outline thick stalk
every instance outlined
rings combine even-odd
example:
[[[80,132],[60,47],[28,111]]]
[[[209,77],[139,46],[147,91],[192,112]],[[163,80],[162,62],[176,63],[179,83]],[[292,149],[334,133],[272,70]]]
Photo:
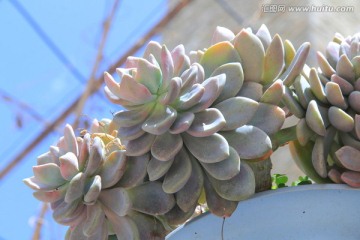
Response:
[[[255,175],[256,188],[255,190],[256,192],[260,192],[268,190],[270,190],[272,185],[271,174],[272,165],[270,157],[266,159],[261,161],[247,161],[245,160],[252,169]]]
[[[287,144],[291,141],[297,140],[296,133],[296,125],[293,126],[279,130],[278,132],[274,134],[270,137],[272,142],[272,147],[273,151],[276,151],[278,148]]]

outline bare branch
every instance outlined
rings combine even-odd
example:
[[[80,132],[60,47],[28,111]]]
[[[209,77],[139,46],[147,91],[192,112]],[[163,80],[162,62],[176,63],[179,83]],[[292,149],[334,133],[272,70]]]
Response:
[[[39,214],[36,220],[36,224],[34,233],[33,234],[32,240],[40,240],[41,238],[41,230],[44,222],[44,218],[46,213],[48,209],[48,203],[43,203]]]
[[[80,118],[82,115],[83,110],[86,103],[86,102],[91,95],[96,83],[96,75],[100,66],[101,62],[103,59],[103,52],[109,31],[119,3],[119,0],[115,0],[115,1],[108,17],[104,20],[103,25],[103,30],[102,39],[101,39],[96,58],[91,73],[90,78],[87,84],[86,88],[79,101],[75,110],[76,118],[73,124],[74,129],[78,128]]]
[[[107,72],[111,73],[110,74],[115,72],[116,68],[124,64],[128,56],[133,55],[148,41],[156,34],[162,30],[177,14],[193,0],[180,0],[178,4],[164,16],[162,20],[159,22],[138,41],[116,62],[108,68]],[[63,122],[69,114],[70,114],[74,111],[77,105],[81,98],[81,94],[76,100],[69,105],[67,109],[63,112],[47,127],[27,146],[13,159],[10,162],[0,173],[0,181],[18,164],[44,139],[45,139],[47,135],[51,133],[55,127]],[[102,76],[98,78],[94,87],[91,91],[92,94],[97,91],[102,86],[103,80]]]
[[[4,90],[2,89],[0,89],[0,96],[3,100],[12,104],[16,106],[20,109],[25,112],[35,120],[45,124],[47,125],[49,123],[41,116],[42,115],[30,106],[24,102],[21,101],[12,96]]]

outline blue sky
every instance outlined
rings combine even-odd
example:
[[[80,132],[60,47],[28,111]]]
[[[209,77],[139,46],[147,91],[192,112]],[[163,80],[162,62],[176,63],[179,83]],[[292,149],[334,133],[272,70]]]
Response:
[[[90,75],[95,59],[102,32],[102,22],[109,12],[113,4],[113,0],[104,1],[86,0],[72,1],[68,0],[56,1],[34,0],[30,1],[20,0],[0,0],[0,104],[2,133],[0,140],[0,169],[4,168],[18,153],[34,139],[44,127],[45,122],[49,122],[57,117],[84,89],[86,80]],[[22,179],[33,175],[31,167],[36,163],[36,157],[42,153],[46,152],[51,144],[55,144],[62,132],[63,123],[57,130],[51,134],[33,151],[8,175],[0,181],[0,240],[31,239],[33,232],[33,220],[39,213],[42,204],[32,197],[32,191],[22,183]],[[104,60],[99,71],[98,76],[129,49],[145,32],[160,20],[167,10],[167,0],[161,0],[145,1],[141,0],[120,0],[119,6],[109,34],[104,53]],[[111,111],[117,111],[120,107],[112,105],[105,100],[102,92],[91,98],[85,109],[84,121],[96,118],[111,117]],[[23,8],[46,34],[66,58],[76,69],[81,77],[76,77],[69,69],[44,42],[20,13],[19,8]],[[48,212],[42,233],[42,239],[63,239],[64,229],[53,221],[51,217],[51,212]],[[4,92],[16,99],[27,104],[40,115],[41,120],[36,120],[21,108],[12,102],[1,97]],[[73,118],[71,115],[66,121],[71,123]],[[157,36],[153,39],[159,40],[161,36]]]

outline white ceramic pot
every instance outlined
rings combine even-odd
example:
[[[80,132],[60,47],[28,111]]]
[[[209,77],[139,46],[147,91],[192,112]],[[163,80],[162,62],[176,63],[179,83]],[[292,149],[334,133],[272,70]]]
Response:
[[[243,240],[324,240],[360,240],[360,189],[354,189],[345,185],[335,184],[313,184],[279,189],[260,193],[247,200],[240,202],[237,209],[230,218],[226,219],[224,224],[223,235],[221,233],[223,219],[207,213],[200,216],[185,224],[174,231],[167,236],[166,240],[234,240],[238,239]]]

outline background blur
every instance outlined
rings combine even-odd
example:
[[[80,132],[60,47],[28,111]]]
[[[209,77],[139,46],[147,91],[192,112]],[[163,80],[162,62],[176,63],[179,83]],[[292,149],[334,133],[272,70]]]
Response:
[[[0,106],[2,131],[0,142],[0,240],[27,239],[43,239],[58,240],[63,239],[66,228],[60,226],[52,220],[50,211],[32,197],[32,191],[22,183],[22,179],[33,175],[31,167],[36,164],[36,157],[47,150],[62,134],[64,123],[71,123],[79,131],[89,126],[93,118],[111,118],[111,113],[121,109],[107,102],[102,91],[102,75],[104,71],[113,71],[116,67],[120,67],[127,55],[140,55],[144,45],[150,40],[157,40],[171,48],[181,43],[185,45],[186,51],[202,49],[209,46],[212,34],[216,26],[226,27],[237,33],[244,27],[259,28],[264,22],[272,34],[279,33],[283,40],[289,39],[297,49],[302,42],[309,41],[312,45],[312,52],[308,63],[315,66],[314,49],[323,51],[336,31],[346,36],[360,31],[360,1],[354,0],[341,1],[279,0],[254,1],[238,0],[128,0],[87,1],[0,0]],[[285,173],[290,175],[290,182],[302,174],[292,162],[286,146],[273,155],[274,173]],[[294,118],[286,124],[297,124]]]

